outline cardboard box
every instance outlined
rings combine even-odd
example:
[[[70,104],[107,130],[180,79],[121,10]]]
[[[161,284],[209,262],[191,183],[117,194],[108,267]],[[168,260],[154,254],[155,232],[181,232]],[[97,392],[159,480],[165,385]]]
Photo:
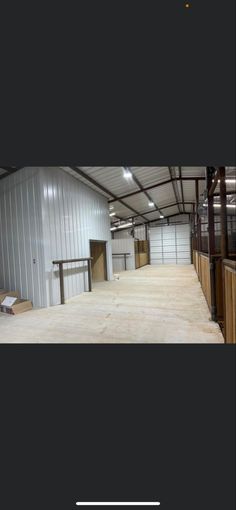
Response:
[[[22,299],[17,299],[15,303],[11,306],[5,306],[1,304],[0,307],[0,312],[5,313],[7,313],[11,315],[15,315],[32,309],[32,304],[30,301]]]
[[[19,295],[18,291],[9,291],[2,289],[0,289],[0,305],[4,299],[8,296],[13,297],[17,297],[18,299]]]

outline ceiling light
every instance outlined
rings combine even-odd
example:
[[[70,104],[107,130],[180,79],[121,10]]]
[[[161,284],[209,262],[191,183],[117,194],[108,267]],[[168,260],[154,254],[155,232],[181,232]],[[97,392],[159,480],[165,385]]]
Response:
[[[160,219],[163,219],[164,217],[165,216],[161,214],[160,217]]]
[[[113,210],[114,208],[113,204],[112,206],[111,204],[109,207],[109,210]]]
[[[116,215],[116,213],[114,212],[112,212],[108,215],[111,217]]]
[[[235,208],[236,207],[236,203],[235,205],[233,204],[227,204],[226,207],[229,208]],[[214,206],[216,208],[220,208],[221,206],[221,204],[219,203],[215,203]]]
[[[229,208],[236,208],[236,204],[226,204],[226,207]],[[221,206],[221,204],[219,203],[214,203],[214,207],[216,208],[220,208]],[[208,205],[209,204],[205,203],[204,202],[203,207],[208,207]]]
[[[149,207],[154,207],[155,206],[154,202],[150,201],[149,200],[149,204],[148,202]]]
[[[110,230],[112,231],[125,228],[133,226],[133,223],[131,222],[126,222],[128,223],[121,224],[114,227],[111,227]]]
[[[124,178],[128,180],[132,179],[132,175],[131,171],[127,168],[124,167],[123,170],[123,174]]]
[[[225,181],[225,183],[229,184],[233,184],[236,183],[236,179],[232,178],[226,178]],[[220,183],[220,179],[219,178],[218,183]],[[211,181],[214,182],[214,179]]]
[[[133,226],[132,222],[127,222],[129,223],[122,224],[118,226],[119,229],[128,227]]]

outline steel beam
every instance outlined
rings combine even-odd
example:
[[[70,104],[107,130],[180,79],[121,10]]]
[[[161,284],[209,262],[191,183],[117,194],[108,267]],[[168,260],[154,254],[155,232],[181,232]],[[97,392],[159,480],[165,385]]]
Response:
[[[195,185],[196,199],[197,217],[197,247],[198,251],[201,251],[201,219],[198,212],[199,200],[199,184],[198,180],[195,180]]]
[[[175,187],[175,183],[173,179],[172,172],[172,168],[170,167],[168,167],[169,171],[170,178],[172,182],[172,186],[175,197],[176,202],[178,206],[179,213],[181,212],[180,210],[179,201]]]
[[[208,196],[210,197],[213,196],[215,190],[217,186],[220,174],[220,169],[217,169],[214,175],[214,179],[208,192]],[[210,168],[212,168],[211,166]]]
[[[220,185],[220,198],[221,208],[220,212],[221,228],[221,257],[225,259],[229,258],[228,257],[228,239],[227,224],[226,193],[225,172],[225,167],[220,167],[219,169]]]
[[[182,172],[181,165],[179,168],[180,181],[181,185],[182,203],[183,201],[183,211],[185,214],[185,205],[184,196],[183,187]]]
[[[215,234],[214,211],[214,196],[209,194],[212,184],[213,170],[211,167],[207,167],[206,174],[207,180],[208,207],[208,251],[210,266],[210,281],[211,303],[211,317],[213,321],[217,321],[216,297],[216,287],[215,264],[215,257],[214,259],[215,251]]]
[[[180,181],[180,178],[176,178],[174,179],[169,179],[162,182],[157,183],[153,185],[150,185],[146,187],[143,187],[143,190],[146,191],[150,190],[155,189],[164,185],[172,183],[172,181]],[[192,178],[186,177],[182,177],[182,181],[200,181],[205,180],[205,177],[190,177]],[[137,191],[126,194],[119,197],[119,199],[123,199],[131,197],[143,192],[144,191],[138,190]],[[117,199],[110,199],[109,202],[110,203],[114,202]]]
[[[108,202],[116,201],[120,202],[120,203],[133,212],[144,219],[146,221],[147,219],[141,214],[129,205],[123,201],[121,197],[117,197],[113,192],[106,188],[84,172],[79,168],[75,166],[70,166],[71,169],[76,173],[95,186],[99,189],[104,193],[113,197],[113,200],[112,200]]]

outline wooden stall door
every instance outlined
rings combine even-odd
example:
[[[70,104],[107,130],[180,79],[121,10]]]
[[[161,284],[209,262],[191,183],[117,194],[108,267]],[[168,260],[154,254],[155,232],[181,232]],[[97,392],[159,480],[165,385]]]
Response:
[[[90,241],[90,249],[91,257],[93,257],[92,264],[91,262],[92,270],[92,281],[95,282],[100,282],[106,280],[107,280],[106,259],[106,243],[104,242],[100,242]]]

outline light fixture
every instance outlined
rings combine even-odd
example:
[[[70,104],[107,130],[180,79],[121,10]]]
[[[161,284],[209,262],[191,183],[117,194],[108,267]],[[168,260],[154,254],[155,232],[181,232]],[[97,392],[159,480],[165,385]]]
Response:
[[[226,207],[229,208],[236,208],[236,204],[226,204]],[[219,203],[215,203],[213,204],[215,208],[220,208],[221,206],[221,204]],[[208,207],[208,204],[203,204],[204,207]]]
[[[116,213],[114,212],[112,212],[108,215],[111,217],[116,215]]]
[[[114,208],[114,206],[112,205],[111,206],[110,204],[109,209],[111,212]]]
[[[133,226],[133,223],[131,222],[126,222],[128,223],[121,224],[114,227],[111,227],[110,230],[112,231],[125,228]]]
[[[148,207],[154,207],[155,204],[153,203],[155,202],[149,201],[148,205],[150,206]]]
[[[125,179],[130,180],[132,179],[132,174],[130,170],[128,168],[124,167],[123,168],[123,175]]]
[[[164,219],[164,215],[161,214],[160,217],[160,219]]]
[[[117,227],[120,229],[132,226],[133,225],[132,222],[127,222],[129,223],[122,224]]]
[[[225,181],[226,184],[233,184],[235,183],[236,185],[236,179],[232,178],[226,178]],[[220,183],[220,179],[219,178],[218,183]],[[211,181],[214,182],[214,179]]]

